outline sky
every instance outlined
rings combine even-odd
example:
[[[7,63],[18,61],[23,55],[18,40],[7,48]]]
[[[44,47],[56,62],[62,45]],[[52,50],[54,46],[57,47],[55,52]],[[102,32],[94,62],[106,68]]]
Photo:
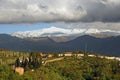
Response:
[[[67,28],[88,28],[107,29],[120,31],[120,0],[0,0],[0,33],[11,33],[19,31],[23,31],[32,30],[50,27],[53,26]]]
[[[28,24],[24,23],[26,24],[20,23],[18,24],[0,24],[0,29],[1,27],[0,32],[1,34],[8,33],[9,34],[21,31],[25,31],[38,30],[43,28],[47,28],[51,26],[52,26],[52,24],[42,23]]]

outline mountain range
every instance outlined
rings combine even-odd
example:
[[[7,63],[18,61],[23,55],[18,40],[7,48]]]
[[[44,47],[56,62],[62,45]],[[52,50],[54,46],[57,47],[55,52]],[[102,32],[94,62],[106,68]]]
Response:
[[[40,36],[34,37],[36,36],[28,37],[29,36],[25,37],[25,36],[21,38],[21,37],[16,36],[12,34],[0,34],[0,48],[9,49],[9,50],[22,51],[38,51],[47,52],[58,51],[56,52],[61,51],[61,52],[64,51],[74,51],[79,50],[89,52],[93,52],[106,55],[116,56],[120,56],[120,36],[111,36],[100,34],[93,34],[93,33],[89,35],[84,35],[78,36],[76,33],[76,36],[72,35],[73,36],[46,36],[40,37],[42,36],[38,37]]]
[[[72,37],[70,36],[75,37],[73,39],[82,35],[86,35],[95,34],[107,35],[112,36],[112,35],[116,36],[120,35],[120,31],[108,30],[99,29],[93,28],[83,29],[79,29],[75,28],[77,29],[65,28],[51,27],[49,28],[45,28],[38,30],[27,31],[19,32],[12,33],[11,36],[15,36],[21,38],[36,37],[65,37],[63,36],[68,37]]]

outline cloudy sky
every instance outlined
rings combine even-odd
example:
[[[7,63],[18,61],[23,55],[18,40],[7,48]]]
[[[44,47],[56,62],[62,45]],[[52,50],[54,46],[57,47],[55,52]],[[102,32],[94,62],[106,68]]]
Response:
[[[12,32],[19,31],[32,30],[54,26],[59,27],[83,28],[95,28],[102,29],[119,30],[120,32],[120,0],[0,0],[0,33]]]

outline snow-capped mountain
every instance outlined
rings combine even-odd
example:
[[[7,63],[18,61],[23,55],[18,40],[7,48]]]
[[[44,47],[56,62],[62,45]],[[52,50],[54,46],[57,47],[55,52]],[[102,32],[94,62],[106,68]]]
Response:
[[[100,30],[92,28],[93,29],[76,29],[66,28],[68,29],[63,28],[51,27],[50,28],[46,28],[38,30],[29,31],[19,32],[12,33],[11,35],[14,36],[21,38],[34,37],[54,37],[69,36],[78,36],[82,35],[97,34],[101,34],[99,33],[104,34],[109,34],[120,35],[120,31],[115,32],[117,31],[107,30]]]

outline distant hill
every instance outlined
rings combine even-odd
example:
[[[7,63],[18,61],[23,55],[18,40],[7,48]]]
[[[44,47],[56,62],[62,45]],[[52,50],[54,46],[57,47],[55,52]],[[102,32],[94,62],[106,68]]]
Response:
[[[68,51],[81,50],[89,52],[94,52],[106,55],[109,55],[120,56],[120,36],[109,37],[99,38],[87,35],[77,37],[77,38],[69,40],[64,42],[64,40],[61,42],[59,42],[59,39],[66,39],[65,37],[59,38],[61,37],[57,38],[47,37],[31,38],[27,38],[23,39],[15,37],[5,34],[0,34],[0,48],[9,49],[9,50],[22,51]],[[58,41],[55,41],[55,39],[58,39]]]
[[[67,42],[64,44],[70,47],[68,48],[70,48],[74,47],[72,48],[77,49],[86,50],[87,52],[91,52],[102,53],[108,55],[116,55],[120,56],[120,48],[119,50],[120,46],[120,36],[113,37],[103,38],[98,38],[86,35],[82,36],[81,36],[73,40]]]

